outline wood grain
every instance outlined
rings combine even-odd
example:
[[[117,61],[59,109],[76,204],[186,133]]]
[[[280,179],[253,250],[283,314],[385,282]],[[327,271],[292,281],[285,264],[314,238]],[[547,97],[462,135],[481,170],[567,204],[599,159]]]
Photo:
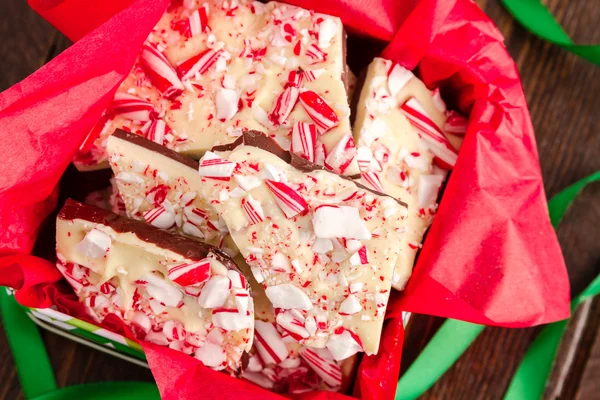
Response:
[[[536,134],[541,165],[548,197],[577,180],[600,169],[600,137],[598,128],[600,105],[600,69],[559,48],[534,37],[516,23],[496,0],[476,0],[496,23],[505,37],[506,44],[520,71]],[[422,397],[426,399],[501,399],[521,358],[540,328],[514,330],[488,327],[458,362]],[[67,40],[27,7],[24,0],[4,0],[0,23],[0,37],[12,39],[0,41],[0,57],[3,61],[0,76],[0,91],[24,78],[69,45]],[[545,394],[546,398],[566,398],[586,399],[597,398],[600,390],[600,299],[589,303],[585,316],[580,311],[574,318],[564,339]],[[600,184],[586,189],[559,229],[558,234],[569,271],[573,292],[578,293],[600,270],[600,248],[597,242],[597,228],[600,224]],[[149,371],[49,333],[43,333],[59,385],[63,386],[86,382],[109,380],[151,380]],[[600,6],[589,0],[551,0],[546,3],[575,41],[600,43],[600,30],[596,29],[600,16]],[[0,399],[21,399],[22,395],[4,332],[0,328]],[[415,345],[405,349],[403,371],[440,324],[442,319],[422,316],[418,318],[420,328],[414,331]]]

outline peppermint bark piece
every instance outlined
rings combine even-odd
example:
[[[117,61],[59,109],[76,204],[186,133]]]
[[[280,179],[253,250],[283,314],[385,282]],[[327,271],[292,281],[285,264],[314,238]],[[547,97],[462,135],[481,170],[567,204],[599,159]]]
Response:
[[[234,372],[239,370],[243,353],[249,351],[252,345],[254,313],[252,300],[247,282],[231,258],[215,247],[163,231],[138,221],[128,219],[96,207],[68,200],[57,217],[57,267],[71,285],[93,319],[101,323],[108,314],[115,314],[130,328],[137,338],[165,346],[195,356],[207,366],[218,370],[223,369]]]
[[[237,252],[227,238],[228,233],[227,228],[219,216],[201,194],[202,183],[198,173],[199,163],[192,159],[181,155],[141,136],[119,130],[109,137],[107,146],[111,168],[115,175],[114,181],[120,197],[129,217],[142,220],[158,228],[175,231],[196,239],[224,248],[228,253],[233,254]]]
[[[348,144],[351,134],[346,86],[345,44],[346,36],[340,19],[282,3],[272,2],[265,4],[247,0],[231,2],[196,0],[169,8],[150,35],[131,73],[118,90],[115,101],[83,147],[76,163],[82,169],[94,168],[106,160],[105,147],[106,138],[118,127],[148,137],[162,145],[197,158],[214,145],[232,143],[245,128],[265,131],[287,149],[291,146],[289,131],[298,122],[313,124],[319,132],[312,144],[314,157],[311,161],[326,162],[338,172],[349,175],[358,174],[353,143]]]
[[[401,246],[403,250],[399,258],[393,280],[394,288],[401,290],[409,279],[417,252],[421,245],[424,233],[430,225],[436,212],[438,192],[449,170],[456,161],[461,140],[458,136],[449,135],[442,130],[446,121],[446,107],[437,90],[434,94],[411,72],[388,60],[377,58],[369,65],[359,97],[354,128],[354,135],[357,145],[358,161],[362,176],[361,182],[368,186],[393,196],[408,204],[407,234],[403,237]]]
[[[237,143],[233,146],[216,148],[218,154],[210,152],[210,158],[217,157],[236,164],[230,179],[226,181],[204,176],[203,193],[224,220],[234,241],[250,266],[254,276],[265,288],[266,294],[276,310],[276,323],[296,340],[306,346],[329,349],[335,360],[342,360],[358,352],[377,353],[385,309],[390,291],[392,274],[400,252],[399,247],[389,244],[400,242],[405,228],[406,206],[395,199],[373,191],[351,180],[333,173],[279,148],[276,143],[265,136],[250,132],[243,135],[245,144]]]
[[[328,349],[315,349],[304,346],[299,343],[275,322],[275,312],[271,303],[266,296],[264,288],[253,279],[251,269],[239,254],[235,259],[236,263],[249,280],[255,307],[255,338],[249,359],[248,365],[241,378],[278,393],[301,393],[314,390],[345,391],[351,381],[357,361],[356,354],[341,361],[336,361],[331,354]]]

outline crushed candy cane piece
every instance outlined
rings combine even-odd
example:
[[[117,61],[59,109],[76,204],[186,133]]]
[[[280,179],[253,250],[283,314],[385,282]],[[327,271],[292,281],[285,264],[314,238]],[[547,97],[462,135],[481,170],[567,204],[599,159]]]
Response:
[[[86,233],[82,241],[76,245],[76,250],[85,256],[95,259],[103,258],[110,249],[112,240],[109,235],[97,229],[92,229]]]
[[[307,209],[308,205],[301,195],[289,186],[282,182],[278,182],[268,179],[264,181],[275,197],[275,201],[287,218],[291,218],[304,211]]]
[[[210,277],[210,259],[205,259],[191,263],[186,263],[175,265],[169,268],[168,277],[174,282],[182,286],[197,286],[207,281]]]
[[[200,161],[199,168],[199,172],[201,176],[214,179],[227,180],[231,177],[236,164],[227,160],[210,151],[207,151]]]
[[[299,96],[299,100],[306,111],[315,124],[319,133],[322,134],[326,132],[339,124],[339,118],[335,112],[327,103],[323,98],[313,91],[304,91]]]
[[[323,205],[316,208],[312,221],[315,233],[318,238],[348,238],[360,240],[371,239],[371,234],[359,214],[359,210],[356,207]]]
[[[313,305],[309,297],[299,288],[291,284],[282,284],[278,285],[267,287],[265,291],[267,296],[272,303],[274,307],[285,309],[293,309],[310,310],[313,306]]]

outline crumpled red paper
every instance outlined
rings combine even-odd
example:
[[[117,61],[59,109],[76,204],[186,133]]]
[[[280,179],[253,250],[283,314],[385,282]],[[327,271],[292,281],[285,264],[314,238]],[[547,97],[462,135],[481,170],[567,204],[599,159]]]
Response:
[[[563,319],[569,315],[569,286],[562,255],[548,216],[534,136],[518,73],[502,42],[502,36],[483,12],[470,0],[361,0],[289,0],[293,4],[340,16],[351,33],[388,43],[382,55],[416,71],[430,88],[440,86],[446,101],[470,117],[468,131],[435,220],[429,232],[413,275],[404,293],[392,295],[379,354],[361,359],[353,395],[368,399],[392,399],[399,369],[403,331],[400,316],[401,310],[454,318],[489,325],[524,327]],[[68,163],[130,69],[142,43],[167,6],[168,0],[30,0],[30,5],[73,40],[78,40],[73,46],[19,84],[0,94],[0,125],[4,131],[0,151],[4,169],[0,179],[0,284],[18,288],[17,299],[24,305],[43,307],[55,304],[77,316],[82,313],[52,263],[30,256],[40,224],[56,205],[57,184]],[[279,399],[278,395],[205,368],[193,358],[159,346],[142,343],[164,399],[211,398]],[[321,392],[296,396],[303,399],[342,399],[344,395]]]

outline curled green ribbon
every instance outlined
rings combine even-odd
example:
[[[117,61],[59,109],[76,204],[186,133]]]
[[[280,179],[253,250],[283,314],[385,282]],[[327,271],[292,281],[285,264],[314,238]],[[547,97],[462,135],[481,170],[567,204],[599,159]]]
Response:
[[[427,390],[451,367],[483,330],[484,326],[456,320],[446,320],[430,341],[398,382],[395,400],[408,400],[417,398]],[[547,325],[531,345],[512,380],[504,400],[537,399],[541,397],[562,337],[569,320],[564,320]],[[552,224],[556,229],[574,200],[587,184],[600,180],[600,171],[579,181],[560,192],[551,199],[548,204],[550,217]],[[572,311],[587,299],[600,293],[600,275],[585,290],[571,301]]]
[[[35,324],[25,313],[23,309],[11,295],[7,294],[6,290],[0,288],[0,310],[6,334],[13,356],[24,396],[28,400],[112,400],[116,398],[120,400],[161,400],[156,384],[149,382],[109,382],[89,383],[62,388],[57,388],[54,374],[43,341]]]
[[[569,36],[563,29],[550,12],[539,0],[502,0],[502,3],[517,21],[535,35],[545,40],[561,47],[591,62],[596,65],[600,65],[600,45],[575,45]]]

